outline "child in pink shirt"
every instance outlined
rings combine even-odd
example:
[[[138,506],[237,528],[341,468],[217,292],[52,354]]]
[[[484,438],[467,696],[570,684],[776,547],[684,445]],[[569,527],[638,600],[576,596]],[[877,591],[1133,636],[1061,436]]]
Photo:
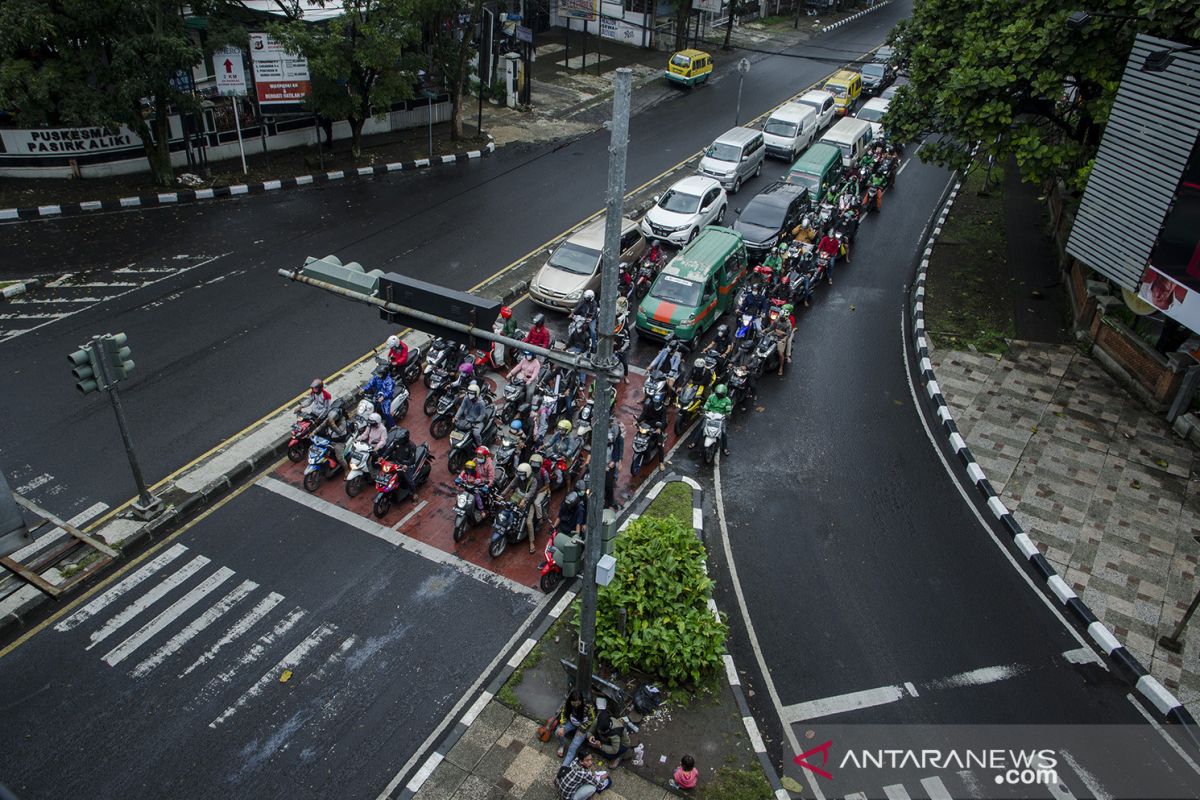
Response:
[[[694,758],[690,755],[684,754],[681,759],[680,766],[675,770],[673,778],[670,782],[671,788],[689,790],[696,787],[698,780],[698,770],[695,766]]]

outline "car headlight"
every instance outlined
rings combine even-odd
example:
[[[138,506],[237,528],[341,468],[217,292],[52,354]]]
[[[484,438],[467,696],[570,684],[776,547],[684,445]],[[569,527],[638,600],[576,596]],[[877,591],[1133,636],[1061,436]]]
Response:
[[[568,294],[565,298],[569,301],[578,301],[582,296],[582,290],[578,290]]]

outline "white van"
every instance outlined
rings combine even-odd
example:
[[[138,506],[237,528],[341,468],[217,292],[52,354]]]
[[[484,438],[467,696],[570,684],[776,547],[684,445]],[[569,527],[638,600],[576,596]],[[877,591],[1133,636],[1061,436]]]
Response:
[[[765,122],[763,129],[767,155],[783,158],[790,164],[812,142],[817,130],[817,115],[812,107],[795,103],[787,103],[772,113]]]
[[[845,117],[837,122],[819,141],[835,146],[841,151],[843,165],[847,167],[852,166],[867,150],[872,140],[872,130],[870,122],[852,117]]]
[[[878,140],[884,138],[882,120],[890,104],[889,100],[880,97],[876,97],[867,101],[856,113],[854,117],[867,121],[871,126],[873,139]]]
[[[823,130],[831,124],[836,114],[836,103],[834,95],[826,91],[820,90],[811,90],[802,95],[795,103],[812,107],[817,116],[817,124],[818,130]]]

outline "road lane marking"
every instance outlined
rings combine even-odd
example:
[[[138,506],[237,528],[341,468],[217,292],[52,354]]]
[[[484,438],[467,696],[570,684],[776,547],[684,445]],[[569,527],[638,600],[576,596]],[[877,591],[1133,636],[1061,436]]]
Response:
[[[935,680],[925,684],[925,688],[936,689],[948,689],[981,686],[1019,676],[1029,670],[1027,666],[1015,664],[987,667],[961,672],[942,679]]]
[[[114,601],[144,581],[167,564],[184,553],[187,549],[183,544],[176,544],[150,561],[135,572],[67,618],[59,622],[54,628],[57,632],[66,632],[76,627],[97,614]]]
[[[102,660],[110,666],[116,666],[155,635],[160,632],[234,575],[234,571],[226,567],[220,567],[219,569],[133,634],[107,653]]]
[[[939,777],[933,776],[919,780],[930,800],[954,800],[952,796]]]
[[[246,633],[268,614],[284,599],[283,595],[272,592],[225,632],[219,640],[179,674],[180,679],[189,674],[197,668],[212,660],[221,649],[237,640]],[[261,638],[259,643],[268,644],[274,641],[274,636],[285,632],[306,613],[297,607],[284,620],[277,624],[275,629]]]
[[[885,795],[889,800],[911,800],[911,797],[904,788],[902,784],[894,784],[882,787]]]
[[[292,486],[267,474],[257,481],[256,485],[290,499],[324,515],[351,526],[402,549],[420,556],[432,562],[449,567],[468,577],[487,585],[507,589],[512,592],[532,598],[539,598],[542,593],[534,588],[525,586],[511,579],[464,560],[456,556],[379,524],[368,518]]]
[[[204,556],[197,556],[177,571],[168,576],[104,623],[101,628],[90,635],[90,642],[84,650],[90,650],[110,636],[204,567],[210,563],[210,559]]]
[[[406,523],[416,515],[428,504],[428,500],[422,500],[414,507],[394,525],[390,527],[394,531],[398,531]]]
[[[888,704],[898,701],[908,696],[904,686],[894,685],[865,690],[784,706],[781,710],[781,718],[788,724],[839,714],[855,710]]]
[[[292,650],[260,677],[247,691],[242,694],[234,704],[228,707],[208,725],[212,730],[231,717],[249,702],[261,694],[267,685],[277,679],[284,670],[292,669],[299,665],[307,655],[337,630],[337,626],[331,623],[324,623],[316,628]]]
[[[254,581],[247,580],[227,594],[216,604],[207,609],[201,616],[192,622],[156,651],[136,666],[131,672],[131,676],[137,678],[143,677],[176,652],[197,635],[205,630],[258,587]]]
[[[1113,795],[1102,786],[1096,776],[1080,764],[1071,752],[1064,749],[1059,751],[1064,760],[1078,776],[1094,800],[1113,800]]]
[[[1167,743],[1188,765],[1193,771],[1200,775],[1200,767],[1161,724],[1149,714],[1142,704],[1132,693],[1127,693],[1126,698],[1148,722],[1163,738]]]

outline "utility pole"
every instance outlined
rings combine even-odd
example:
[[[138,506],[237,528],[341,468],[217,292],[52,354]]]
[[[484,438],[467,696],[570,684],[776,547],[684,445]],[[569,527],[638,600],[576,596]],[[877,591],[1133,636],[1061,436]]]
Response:
[[[600,287],[600,300],[597,323],[597,351],[593,360],[595,368],[595,425],[591,433],[587,510],[587,532],[583,573],[582,605],[575,686],[586,692],[591,685],[597,611],[596,571],[603,545],[603,516],[606,455],[611,417],[611,395],[614,390],[613,377],[618,362],[613,353],[620,248],[619,244],[624,201],[632,71],[628,68],[618,68],[615,76],[605,228]]]

